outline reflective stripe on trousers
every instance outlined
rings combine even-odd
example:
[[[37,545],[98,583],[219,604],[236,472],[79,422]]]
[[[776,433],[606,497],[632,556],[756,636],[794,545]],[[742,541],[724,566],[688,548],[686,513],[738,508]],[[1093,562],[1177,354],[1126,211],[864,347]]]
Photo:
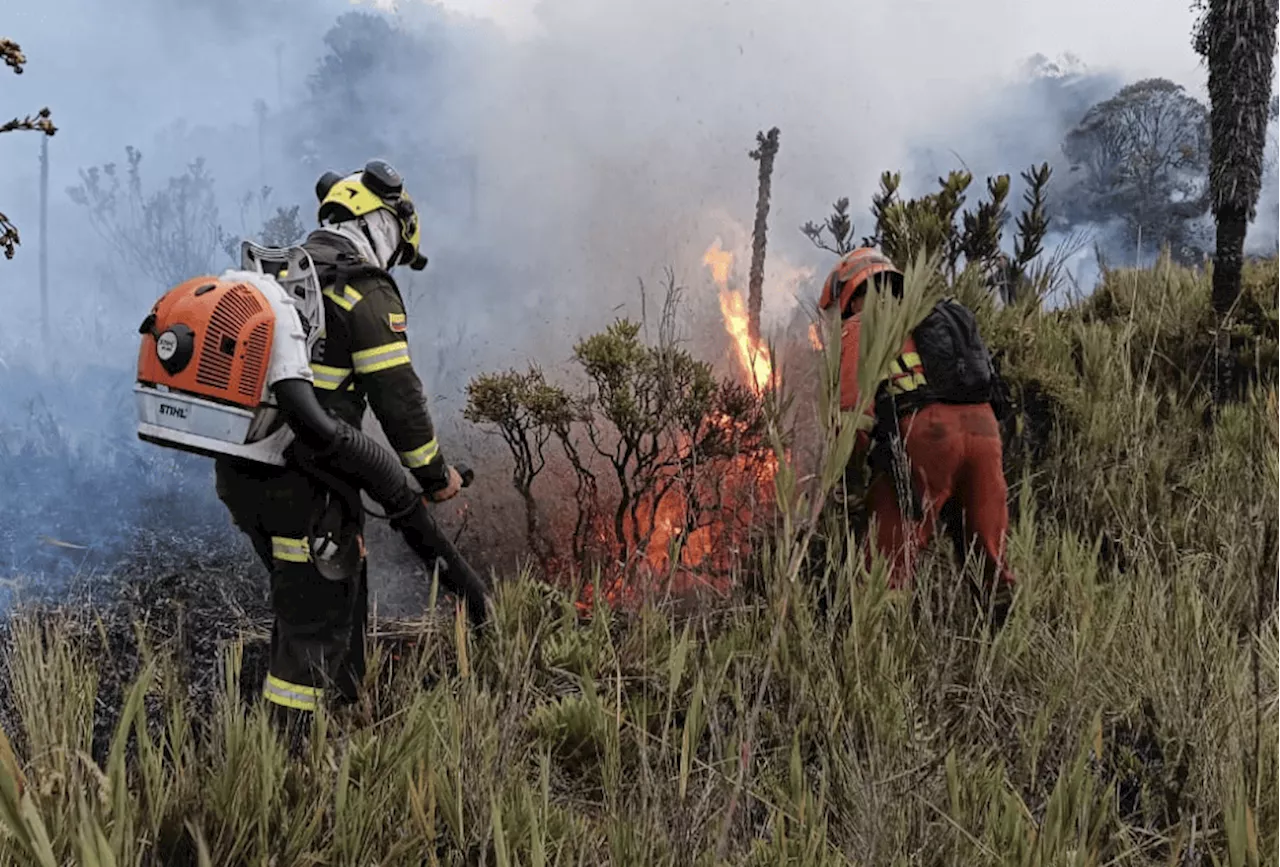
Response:
[[[322,692],[320,688],[292,683],[268,674],[263,689],[263,695],[266,700],[282,706],[307,711],[313,711],[317,708]]]
[[[271,539],[273,559],[284,562],[305,563],[310,561],[311,555],[309,541],[306,537],[297,538],[293,537],[272,536]]]

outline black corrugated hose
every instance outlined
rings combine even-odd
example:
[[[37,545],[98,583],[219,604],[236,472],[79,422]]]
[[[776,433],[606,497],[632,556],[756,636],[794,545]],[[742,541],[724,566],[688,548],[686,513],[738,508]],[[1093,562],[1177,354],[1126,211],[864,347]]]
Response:
[[[445,589],[464,599],[470,621],[477,627],[486,622],[488,587],[432,518],[421,495],[410,487],[399,461],[387,450],[361,431],[327,413],[317,400],[311,382],[299,379],[279,381],[272,387],[278,403],[297,439],[293,447],[294,455],[305,469],[323,478],[327,473],[353,488],[365,491],[385,512],[385,516],[414,552],[431,568],[439,567],[439,580]]]

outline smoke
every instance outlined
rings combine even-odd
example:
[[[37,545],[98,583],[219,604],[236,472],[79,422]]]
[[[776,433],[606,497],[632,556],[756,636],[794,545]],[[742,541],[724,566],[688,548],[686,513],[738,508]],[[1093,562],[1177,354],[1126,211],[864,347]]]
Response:
[[[38,260],[39,144],[34,136],[0,135],[0,205],[24,232],[17,260],[0,263],[0,417],[7,477],[0,510],[17,515],[0,550],[0,572],[55,570],[40,539],[50,526],[108,563],[127,547],[130,526],[212,527],[211,537],[233,535],[214,498],[209,462],[166,455],[132,441],[131,389],[138,322],[164,288],[123,263],[66,194],[82,167],[123,161],[126,144],[140,148],[146,188],[156,190],[203,156],[218,188],[221,223],[230,233],[254,233],[265,215],[237,204],[244,194],[270,185],[273,206],[298,204],[309,228],[314,222],[313,181],[324,170],[350,171],[375,155],[400,168],[422,213],[426,272],[402,275],[414,355],[447,435],[460,418],[465,382],[479,370],[536,360],[553,367],[568,358],[575,338],[619,315],[641,315],[640,281],[653,290],[671,266],[690,306],[715,310],[716,295],[700,257],[718,236],[746,267],[757,167],[747,156],[757,131],[780,126],[781,142],[773,183],[764,325],[775,328],[811,299],[832,261],[797,231],[848,195],[859,235],[870,231],[869,201],[883,169],[903,169],[907,192],[923,192],[937,175],[966,164],[978,177],[1057,158],[1062,132],[1115,83],[1157,74],[1203,94],[1204,73],[1190,47],[1191,13],[1154,0],[1046,4],[996,0],[964,4],[645,0],[550,0],[477,4],[411,2],[356,5],[338,0],[125,0],[107,5],[84,0],[18,0],[7,4],[4,35],[19,41],[30,60],[26,74],[4,80],[6,114],[49,105],[61,130],[50,143],[50,339],[41,337]],[[62,456],[61,476],[37,476],[17,454],[40,447]],[[1086,70],[1025,66],[1030,55],[1063,58],[1069,51],[1084,59]],[[87,490],[111,491],[110,510],[92,510]]]

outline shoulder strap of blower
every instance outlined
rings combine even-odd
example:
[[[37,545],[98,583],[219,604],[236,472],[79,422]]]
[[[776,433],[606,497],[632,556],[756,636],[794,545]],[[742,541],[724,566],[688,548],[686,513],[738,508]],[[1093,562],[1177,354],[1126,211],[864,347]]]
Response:
[[[386,270],[366,262],[353,252],[339,248],[327,238],[318,239],[308,246],[308,251],[311,255],[322,290],[347,285],[350,280],[365,277],[379,278],[389,283],[399,297],[400,291],[394,277]],[[347,374],[333,392],[340,395],[355,379],[355,370]]]
[[[362,277],[373,277],[387,281],[399,297],[400,292],[397,282],[390,272],[362,260],[354,251],[342,248],[331,242],[330,237],[319,237],[305,244],[316,268],[317,276],[323,288],[345,285],[349,280]]]

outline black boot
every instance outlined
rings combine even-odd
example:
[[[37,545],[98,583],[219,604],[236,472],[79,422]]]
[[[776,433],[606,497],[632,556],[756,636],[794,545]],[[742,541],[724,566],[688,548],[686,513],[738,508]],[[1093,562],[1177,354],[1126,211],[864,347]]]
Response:
[[[1006,622],[1012,606],[1014,597],[1013,588],[1001,583],[995,590],[989,607],[990,617],[989,621],[993,633],[1000,631]]]
[[[268,705],[271,722],[277,733],[283,739],[290,758],[297,758],[303,754],[307,746],[313,719],[311,712],[283,706],[270,701]]]

